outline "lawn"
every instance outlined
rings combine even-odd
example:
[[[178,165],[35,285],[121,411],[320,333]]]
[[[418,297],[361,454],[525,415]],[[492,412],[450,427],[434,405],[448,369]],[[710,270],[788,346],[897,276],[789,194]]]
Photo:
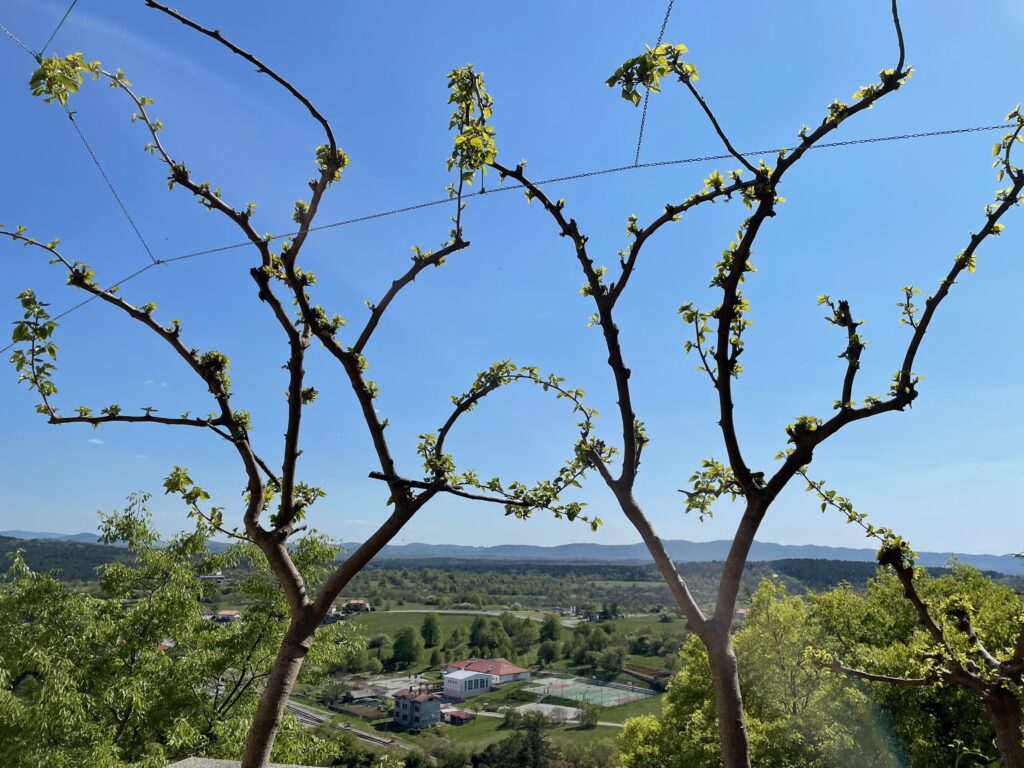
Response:
[[[385,634],[393,639],[398,630],[409,625],[419,630],[425,615],[432,611],[426,611],[405,613],[401,612],[381,611],[362,613],[348,620],[364,628],[368,638],[378,634]],[[467,633],[476,615],[439,613],[442,644],[458,627]],[[412,665],[413,668],[424,667],[428,665],[433,648],[424,648],[418,665]]]
[[[629,655],[625,657],[625,663],[648,668],[654,670],[665,670],[668,668],[667,661],[664,656]]]
[[[625,704],[613,707],[604,708],[600,715],[600,720],[608,722],[624,722],[628,718],[651,713],[660,719],[662,713],[663,697],[659,696],[648,697]]]
[[[402,738],[411,743],[416,743],[420,740],[429,740],[432,735],[447,737],[456,743],[470,748],[475,752],[480,751],[490,744],[502,740],[514,732],[510,729],[503,727],[503,719],[479,716],[466,725],[456,726],[443,724],[415,735],[402,734]],[[549,729],[544,732],[552,742],[559,745],[578,744],[588,744],[605,739],[614,740],[619,734],[621,729],[610,727],[598,727],[591,729],[581,729],[576,726],[561,726]]]
[[[659,616],[655,614],[640,616],[633,616],[611,620],[617,631],[622,634],[636,634],[643,633],[657,635],[668,634],[681,635],[687,631],[687,624],[685,620],[670,614],[672,620],[665,622],[661,621]]]
[[[425,615],[431,611],[425,610],[421,612],[409,612],[377,611],[358,614],[349,620],[366,628],[367,635],[386,634],[393,638],[396,632],[401,628],[407,626],[412,626],[419,630]],[[466,633],[476,617],[472,615],[439,613],[442,639],[447,639],[456,628],[462,628]]]

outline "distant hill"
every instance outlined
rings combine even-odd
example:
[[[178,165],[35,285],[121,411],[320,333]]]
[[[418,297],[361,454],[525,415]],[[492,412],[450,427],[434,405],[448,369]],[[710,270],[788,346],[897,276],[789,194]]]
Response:
[[[386,546],[377,559],[416,560],[463,560],[628,563],[649,563],[650,556],[645,546],[639,543],[615,545],[580,543],[555,546],[521,545],[500,545],[485,547],[443,544],[412,543]],[[75,545],[86,548],[75,553],[85,562],[97,564],[124,557],[101,553],[119,548],[96,544],[95,534],[61,534],[24,531],[0,531],[0,540],[10,536],[9,542],[30,540],[32,545],[18,544],[32,552],[47,553],[47,561],[60,564],[50,566],[65,569],[67,578],[91,578],[91,576],[70,576],[71,571],[83,574],[88,567],[66,559],[60,555],[60,547]],[[750,562],[770,562],[782,560],[824,560],[874,563],[876,550],[865,548],[832,547],[813,545],[786,545],[754,541],[749,558]],[[1024,561],[1011,555],[971,554],[947,552],[920,552],[919,564],[931,568],[942,568],[952,558],[980,569],[1024,578]],[[727,555],[731,542],[724,540],[705,542],[692,542],[684,540],[665,540],[665,546],[673,560],[683,563],[721,562]],[[352,552],[360,544],[344,543],[344,551]],[[220,550],[226,545],[211,541],[211,549]],[[17,547],[0,545],[0,555]]]
[[[9,530],[5,531],[0,531],[0,536],[22,539],[52,539],[68,541],[76,541],[88,543],[96,543],[99,538],[97,534],[84,532],[73,534],[46,532],[39,532],[16,530]]]
[[[96,568],[107,563],[129,561],[132,557],[125,548],[60,538],[34,538],[26,539],[0,535],[0,572],[9,566],[8,555],[19,549],[24,550],[24,558],[29,567],[40,572],[56,571],[61,578],[71,581],[90,581],[97,578]]]
[[[426,559],[431,558],[517,560],[616,562],[649,562],[650,554],[642,543],[615,545],[580,543],[547,547],[534,545],[499,545],[487,547],[411,543],[386,546],[378,557],[394,559]],[[777,561],[787,559],[875,562],[875,549],[809,545],[786,545],[754,541],[749,558],[751,562]],[[1024,576],[1024,561],[1011,555],[970,554],[947,552],[920,552],[919,564],[928,567],[944,567],[951,558],[980,569],[1015,576]],[[684,540],[665,540],[665,547],[676,562],[708,562],[725,560],[731,541],[692,542]],[[345,543],[346,551],[353,551],[359,544]]]

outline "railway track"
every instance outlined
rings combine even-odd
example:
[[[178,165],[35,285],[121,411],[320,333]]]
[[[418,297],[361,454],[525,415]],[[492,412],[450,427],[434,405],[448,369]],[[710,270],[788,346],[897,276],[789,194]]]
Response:
[[[397,739],[360,730],[347,724],[330,726],[335,730],[349,732],[362,741],[378,746],[396,746],[403,749],[409,749],[408,745]],[[309,707],[289,701],[287,705],[288,709],[304,727],[311,728],[319,727],[329,720],[329,715]]]

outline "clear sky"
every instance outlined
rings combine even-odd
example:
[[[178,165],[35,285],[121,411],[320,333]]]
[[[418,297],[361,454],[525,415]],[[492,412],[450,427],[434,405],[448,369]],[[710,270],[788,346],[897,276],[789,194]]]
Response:
[[[177,8],[255,52],[304,91],[330,120],[352,163],[322,209],[321,224],[438,198],[449,183],[446,72],[470,61],[487,75],[501,160],[527,159],[536,179],[632,163],[640,114],[603,83],[620,62],[657,38],[663,2],[609,2],[423,3],[210,3],[176,0]],[[998,133],[973,134],[815,151],[784,182],[787,202],[763,230],[747,290],[754,322],[735,399],[748,462],[771,473],[787,424],[802,412],[828,417],[842,379],[842,335],[823,320],[818,294],[849,298],[868,341],[857,396],[884,393],[909,336],[896,310],[900,285],[933,289],[980,220],[996,186],[989,153]],[[1007,231],[983,247],[978,271],[958,285],[926,339],[916,370],[926,377],[914,409],[853,426],[819,450],[813,470],[922,549],[1001,553],[1020,549],[1023,363],[1018,336],[1024,209],[1006,217]],[[614,398],[601,334],[586,324],[593,305],[577,293],[583,279],[570,249],[538,206],[510,193],[472,201],[463,221],[472,246],[403,292],[367,351],[400,469],[416,476],[416,435],[436,429],[477,370],[505,357],[561,374],[602,411],[603,437],[615,440]],[[257,230],[286,233],[294,199],[307,197],[319,127],[272,82],[212,43],[138,2],[81,0],[50,48],[123,68],[165,124],[166,146],[237,206],[255,200]],[[896,63],[887,0],[838,3],[678,0],[665,39],[688,44],[706,96],[740,149],[790,146],[801,123],[819,123],[826,107]],[[687,335],[675,311],[685,300],[715,306],[707,284],[713,265],[746,213],[739,203],[705,208],[659,234],[650,244],[617,314],[638,410],[651,435],[636,493],[663,537],[702,540],[730,537],[739,509],[721,503],[712,522],[684,515],[678,490],[703,456],[724,457],[712,389],[681,349]],[[198,431],[115,424],[101,429],[46,426],[9,366],[0,379],[0,527],[71,532],[94,529],[97,509],[114,509],[133,489],[151,490],[157,523],[168,533],[186,524],[181,506],[161,493],[161,480],[173,464],[185,465],[237,519],[244,480],[230,446]],[[60,237],[65,254],[91,263],[104,283],[141,268],[148,260],[59,107],[33,99],[26,85],[34,62],[5,38],[0,43],[3,156],[0,223],[25,225],[40,238]],[[874,109],[844,124],[835,138],[848,139],[997,123],[1024,96],[1018,58],[1024,9],[1016,0],[973,2],[904,2],[904,25],[914,80]],[[123,288],[132,302],[157,301],[160,319],[182,318],[187,343],[231,355],[236,405],[254,413],[254,438],[264,454],[278,455],[285,411],[284,341],[247,277],[255,254],[243,248],[150,271]],[[208,412],[207,395],[181,361],[112,309],[96,302],[69,316],[60,328],[59,404]],[[141,150],[147,139],[122,94],[90,82],[73,103],[79,122],[158,258],[239,241],[233,225],[165,184],[163,166]],[[306,367],[321,395],[305,421],[302,477],[329,492],[311,513],[314,525],[349,542],[367,536],[385,512],[386,490],[365,476],[376,467],[348,386],[320,349],[313,349]],[[321,232],[306,245],[304,263],[320,277],[316,298],[360,327],[366,308],[408,264],[412,244],[433,248],[448,235],[450,209],[436,208]],[[573,419],[560,404],[526,391],[499,393],[462,423],[451,445],[461,468],[527,480],[553,473],[573,444]],[[630,212],[643,223],[698,189],[709,171],[736,163],[703,163],[625,173],[553,186],[588,234],[597,261],[614,265]],[[402,531],[398,542],[497,543],[633,542],[639,539],[595,476],[582,495],[606,525],[597,533],[540,515],[527,523],[504,518],[499,507],[441,498]],[[643,161],[717,154],[722,150],[692,101],[668,83],[650,103]],[[862,537],[796,487],[778,500],[757,538],[768,541],[862,546]],[[32,286],[59,311],[82,299],[38,253],[1,242],[0,313],[14,320],[17,291]],[[0,20],[33,47],[41,46],[67,6],[35,0],[8,0]]]

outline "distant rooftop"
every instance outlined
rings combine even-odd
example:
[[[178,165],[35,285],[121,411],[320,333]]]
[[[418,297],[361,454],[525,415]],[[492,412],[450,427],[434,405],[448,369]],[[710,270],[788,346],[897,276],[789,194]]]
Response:
[[[491,659],[472,658],[448,663],[447,667],[500,676],[519,674],[529,672],[529,670],[517,666],[502,657]]]
[[[477,672],[470,670],[460,669],[456,671],[447,673],[446,672],[445,677],[450,679],[461,680],[475,677],[479,675],[486,675],[490,673]]]

